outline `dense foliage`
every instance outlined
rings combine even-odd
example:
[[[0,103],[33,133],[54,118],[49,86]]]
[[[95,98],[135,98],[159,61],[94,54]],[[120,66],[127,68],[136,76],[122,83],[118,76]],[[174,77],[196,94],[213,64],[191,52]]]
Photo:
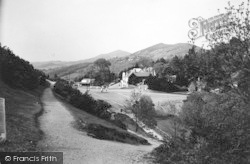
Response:
[[[111,82],[116,78],[115,74],[110,71],[110,67],[111,63],[105,59],[104,58],[100,58],[95,61],[93,65],[89,66],[87,72],[84,77],[85,78],[91,78],[95,79],[94,84],[94,85],[98,85],[98,86],[106,84]]]
[[[3,81],[7,84],[11,86],[16,88],[27,89],[35,89],[40,84],[45,85],[45,75],[44,73],[33,68],[33,66],[28,62],[15,55],[11,50],[5,47],[0,46],[0,74]]]
[[[101,100],[94,100],[86,91],[83,95],[79,90],[75,89],[73,89],[69,83],[67,81],[63,80],[58,80],[55,85],[54,87],[54,91],[63,97],[66,98],[67,101],[74,106],[85,111],[93,114],[105,119],[110,119],[111,115],[111,113],[107,111],[109,110],[107,109],[111,107],[111,105]]]
[[[184,104],[180,117],[183,123],[189,130],[189,134],[183,134],[182,137],[174,137],[167,143],[156,149],[154,153],[157,157],[157,161],[161,163],[201,163],[208,164],[212,163],[221,164],[227,163],[231,164],[240,163],[246,163],[250,162],[249,156],[250,144],[250,104],[245,102],[239,95],[232,92],[217,94],[205,92],[203,93],[195,93],[189,96]]]
[[[230,14],[225,25],[219,26],[217,31],[210,35],[209,41],[212,50],[203,50],[197,54],[192,48],[187,56],[182,60],[187,62],[187,66],[184,62],[184,67],[185,75],[188,79],[193,78],[201,77],[206,80],[209,88],[219,88],[219,93],[213,93],[207,92],[195,93],[189,96],[185,102],[180,113],[179,118],[186,127],[188,131],[181,136],[174,137],[168,142],[157,148],[153,153],[156,157],[156,161],[160,163],[170,163],[225,164],[241,164],[250,163],[250,89],[250,23],[250,15],[249,6],[250,2],[245,6],[243,2],[237,9],[229,3],[229,7],[225,9]]]
[[[169,92],[174,92],[179,91],[179,88],[174,85],[175,84],[167,80],[167,78],[162,78],[150,76],[146,81],[147,86],[148,84],[149,89],[160,91]]]

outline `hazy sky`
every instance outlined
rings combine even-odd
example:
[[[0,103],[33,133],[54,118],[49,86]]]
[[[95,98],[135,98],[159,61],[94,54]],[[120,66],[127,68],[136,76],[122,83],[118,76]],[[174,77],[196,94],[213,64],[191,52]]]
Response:
[[[0,20],[0,40],[2,44],[7,46],[17,55],[27,60],[34,61],[63,60],[61,61],[86,59],[100,54],[107,53],[117,50],[124,50],[132,53],[141,49],[160,43],[172,44],[183,42],[185,43],[189,41],[187,34],[189,29],[188,24],[189,19],[201,16],[204,18],[208,18],[218,14],[218,9],[223,13],[224,9],[227,5],[228,0],[3,0],[0,13]],[[240,0],[232,0],[231,4],[239,4]]]

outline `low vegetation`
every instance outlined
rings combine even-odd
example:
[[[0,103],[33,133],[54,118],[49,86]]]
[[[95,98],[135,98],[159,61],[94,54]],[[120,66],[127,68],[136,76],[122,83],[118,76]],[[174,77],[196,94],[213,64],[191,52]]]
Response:
[[[5,98],[6,108],[7,139],[4,143],[0,144],[0,152],[10,152],[33,151],[38,151],[37,142],[41,139],[43,134],[39,127],[38,118],[42,113],[43,109],[42,105],[39,98],[44,90],[44,86],[41,86],[36,89],[32,91],[25,91],[18,89],[14,89],[5,84],[0,80],[0,97]]]
[[[134,144],[150,145],[146,139],[142,138],[132,134],[126,132],[118,131],[118,130],[106,127],[99,124],[89,124],[88,123],[87,128],[88,135],[92,136],[95,138],[109,140],[121,142],[125,143]]]

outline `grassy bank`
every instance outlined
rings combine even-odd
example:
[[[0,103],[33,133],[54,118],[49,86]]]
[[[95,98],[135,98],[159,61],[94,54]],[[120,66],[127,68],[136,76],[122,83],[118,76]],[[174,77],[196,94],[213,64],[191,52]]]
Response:
[[[41,87],[41,86],[36,89],[32,91],[25,91],[11,88],[0,80],[0,97],[5,98],[6,108],[6,112],[7,134],[7,141],[0,145],[0,152],[21,151],[38,151],[36,146],[37,142],[42,138],[42,132],[39,128],[39,124],[38,119],[39,115],[41,115],[43,110],[42,105],[39,98],[43,91],[45,87]]]

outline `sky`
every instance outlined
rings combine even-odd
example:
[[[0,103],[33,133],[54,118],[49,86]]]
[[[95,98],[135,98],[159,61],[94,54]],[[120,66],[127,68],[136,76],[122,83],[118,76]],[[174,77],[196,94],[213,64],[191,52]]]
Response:
[[[118,50],[122,50],[132,53],[137,51],[159,43],[171,44],[180,43],[186,43],[190,40],[187,35],[190,28],[187,23],[191,18],[195,18],[200,16],[206,19],[218,15],[218,8],[222,14],[227,4],[228,0],[0,0],[0,41],[3,46],[7,46],[17,55],[31,62],[38,61],[53,61],[57,60],[64,61],[73,61],[85,59]],[[238,5],[241,0],[231,0],[231,4]]]

